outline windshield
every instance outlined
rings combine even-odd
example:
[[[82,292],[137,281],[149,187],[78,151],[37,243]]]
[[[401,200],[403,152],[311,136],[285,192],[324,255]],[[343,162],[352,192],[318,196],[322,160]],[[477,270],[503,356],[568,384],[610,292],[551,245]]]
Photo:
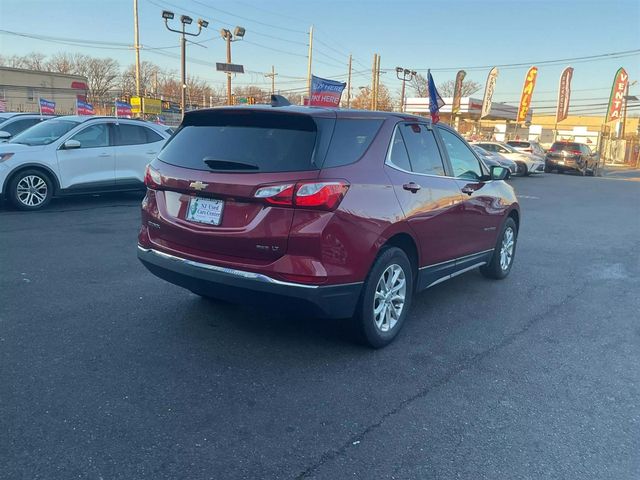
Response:
[[[17,135],[12,139],[11,143],[17,143],[32,146],[43,145],[47,145],[55,141],[79,124],[79,122],[68,120],[49,120],[40,123],[24,131]]]

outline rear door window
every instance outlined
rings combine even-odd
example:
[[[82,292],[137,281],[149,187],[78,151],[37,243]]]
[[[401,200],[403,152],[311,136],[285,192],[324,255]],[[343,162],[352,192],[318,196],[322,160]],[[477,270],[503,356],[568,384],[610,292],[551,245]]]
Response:
[[[121,146],[132,145],[136,145],[148,143],[147,128],[142,126],[121,123],[117,125],[118,134],[117,137],[118,138],[117,145]]]
[[[334,130],[323,168],[340,166],[350,164],[358,161],[369,147],[383,123],[383,119],[355,119],[345,118],[336,120]]]
[[[393,166],[410,173],[412,170],[410,162],[405,143],[399,128],[395,128],[393,137],[389,153],[387,162]]]
[[[181,127],[165,146],[158,158],[164,162],[182,167],[201,170],[252,172],[280,172],[314,170],[321,168],[315,158],[321,159],[325,156],[320,152],[314,151],[319,134],[317,125],[312,117],[307,115],[279,112],[248,110],[243,111],[229,110],[195,112],[187,116]]]

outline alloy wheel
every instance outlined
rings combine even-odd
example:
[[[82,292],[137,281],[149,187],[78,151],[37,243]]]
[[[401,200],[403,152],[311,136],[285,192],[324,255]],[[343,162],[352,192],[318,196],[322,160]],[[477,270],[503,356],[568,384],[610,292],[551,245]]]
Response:
[[[27,175],[19,180],[16,186],[16,196],[19,201],[26,206],[31,207],[38,207],[46,200],[48,192],[48,187],[46,182],[42,177],[35,175]]]
[[[404,308],[406,296],[407,283],[404,270],[398,264],[392,264],[384,270],[378,281],[375,292],[373,306],[373,311],[375,324],[378,329],[383,332],[387,332],[394,328],[399,320]]]
[[[500,251],[500,266],[503,271],[507,271],[510,266],[512,261],[515,243],[515,238],[514,231],[510,226],[504,232],[501,246]]]

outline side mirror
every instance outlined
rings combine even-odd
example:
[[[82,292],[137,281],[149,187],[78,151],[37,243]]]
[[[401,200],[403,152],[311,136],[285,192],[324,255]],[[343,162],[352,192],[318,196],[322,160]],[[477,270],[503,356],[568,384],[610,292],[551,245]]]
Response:
[[[0,140],[4,140],[5,141],[11,138],[12,134],[6,131],[0,131]]]
[[[64,142],[63,147],[65,149],[76,149],[81,147],[81,143],[80,142],[76,140],[71,139]]]
[[[509,169],[501,166],[495,166],[495,165],[490,167],[490,176],[491,180],[504,180],[510,177],[510,173]]]

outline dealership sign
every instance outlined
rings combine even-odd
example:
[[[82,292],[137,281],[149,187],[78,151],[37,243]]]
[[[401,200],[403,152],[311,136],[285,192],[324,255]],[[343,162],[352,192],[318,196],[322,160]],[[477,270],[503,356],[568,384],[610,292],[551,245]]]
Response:
[[[497,78],[499,71],[497,67],[491,69],[488,75],[483,100],[480,117],[481,119],[487,116],[490,112],[492,103],[492,99],[495,89]]]
[[[561,74],[559,86],[556,118],[556,122],[560,122],[567,118],[568,114],[570,98],[570,87],[573,71],[573,67],[566,67]]]
[[[346,86],[346,83],[320,78],[321,77],[312,76],[311,89],[311,97],[309,102],[309,106],[335,107],[339,106],[341,96],[343,91]]]
[[[532,66],[527,73],[523,87],[518,113],[516,121],[519,123],[525,121],[530,108],[533,93],[537,77],[538,69],[536,66]]]
[[[628,85],[628,75],[624,68],[620,67],[615,75],[610,97],[607,113],[606,121],[620,120],[622,107],[626,99],[624,99]]]

